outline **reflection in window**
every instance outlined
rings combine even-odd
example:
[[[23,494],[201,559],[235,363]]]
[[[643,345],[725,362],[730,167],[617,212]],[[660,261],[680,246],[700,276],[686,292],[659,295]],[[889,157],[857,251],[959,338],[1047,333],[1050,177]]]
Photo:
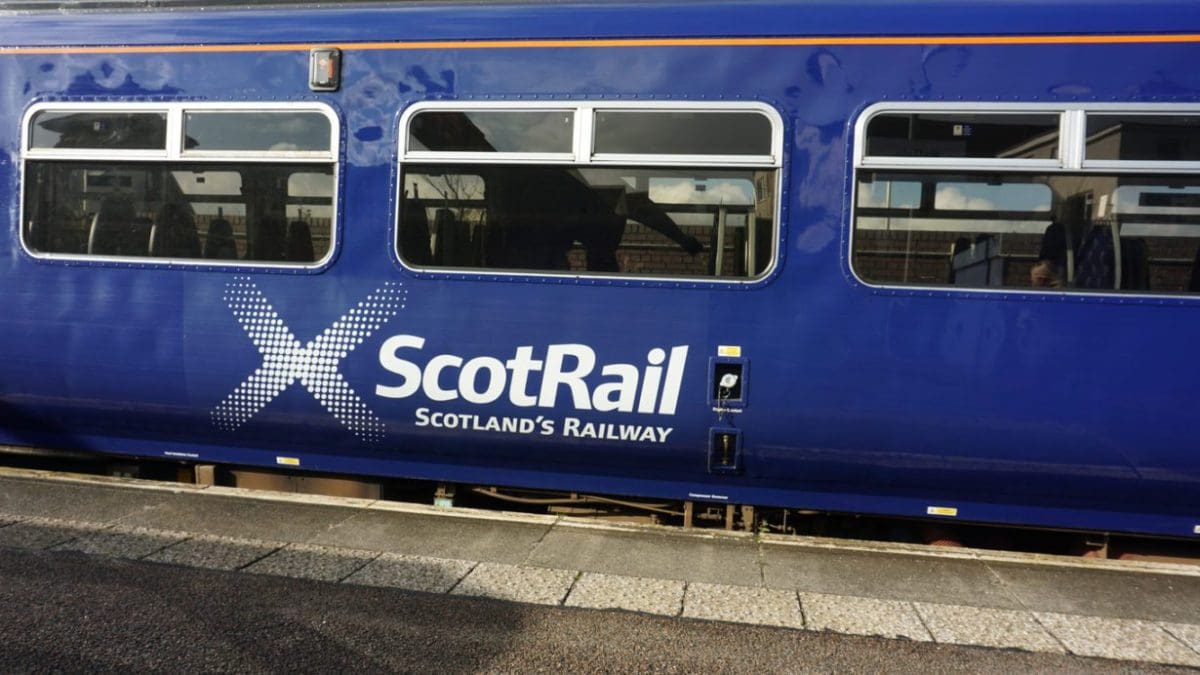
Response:
[[[261,111],[213,112],[199,111],[187,111],[184,115],[185,148],[189,150],[252,151],[286,152],[291,151],[329,151],[332,132],[330,121],[323,113],[305,111],[289,112]]]
[[[912,209],[916,208],[920,205],[921,183],[887,179],[880,179],[859,184],[858,204],[863,207],[882,207]]]
[[[1200,116],[1186,115],[1089,114],[1087,116],[1087,135],[1086,160],[1165,161],[1200,161]]]
[[[333,217],[333,166],[276,164],[64,162],[31,161],[26,164],[23,236],[27,246],[36,253],[208,260],[311,263],[324,257],[330,249]]]
[[[597,111],[595,119],[595,137],[594,152],[599,153],[705,155],[769,155],[771,151],[772,132],[770,120],[763,114],[752,112],[627,111],[626,111]]]
[[[461,152],[566,153],[572,152],[574,112],[567,110],[533,110],[443,111],[431,110],[418,113],[409,124],[409,150]]]
[[[1053,114],[885,113],[871,117],[867,127],[866,154],[870,156],[983,158],[1022,158],[1049,159],[1057,157],[1059,137],[1059,117]]]
[[[1175,293],[1200,292],[1200,180],[1191,177],[1103,174],[981,175],[859,171],[852,264],[859,276],[869,283],[1008,288],[1044,287],[1065,289]]]
[[[1012,182],[1007,183],[991,182],[963,182],[947,181],[937,183],[934,193],[934,208],[938,210],[995,211],[1038,212],[1046,212],[1050,211],[1051,195],[1050,190],[1043,184]]]
[[[773,170],[608,168],[482,164],[472,165],[408,165],[403,176],[404,198],[398,231],[400,256],[412,266],[657,276],[746,278],[760,275],[770,263],[775,198],[773,187]]]
[[[43,111],[34,115],[30,129],[30,147],[38,149],[84,149],[163,150],[166,146],[166,112],[61,112]]]

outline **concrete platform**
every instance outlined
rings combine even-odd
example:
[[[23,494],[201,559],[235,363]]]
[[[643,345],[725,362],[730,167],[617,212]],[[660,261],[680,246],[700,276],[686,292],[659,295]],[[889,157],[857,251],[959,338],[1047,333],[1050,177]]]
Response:
[[[0,547],[61,551],[170,564],[563,606],[616,610],[823,631],[1200,667],[1200,567],[1142,562],[1123,562],[820,539],[598,524],[554,517],[437,508],[399,503],[159,484],[131,480],[65,476],[0,468]]]

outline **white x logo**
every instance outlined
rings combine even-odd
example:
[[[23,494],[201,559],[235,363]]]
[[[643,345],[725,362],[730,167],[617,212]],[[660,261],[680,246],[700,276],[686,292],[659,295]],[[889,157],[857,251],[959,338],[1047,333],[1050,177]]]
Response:
[[[337,368],[342,359],[403,308],[407,292],[398,283],[388,282],[350,310],[307,344],[302,345],[283,322],[265,296],[248,277],[236,277],[227,286],[224,298],[237,319],[264,358],[262,364],[212,411],[213,423],[221,429],[235,430],[251,418],[298,379],[321,405],[359,438],[369,443],[383,439],[385,425],[347,383]]]

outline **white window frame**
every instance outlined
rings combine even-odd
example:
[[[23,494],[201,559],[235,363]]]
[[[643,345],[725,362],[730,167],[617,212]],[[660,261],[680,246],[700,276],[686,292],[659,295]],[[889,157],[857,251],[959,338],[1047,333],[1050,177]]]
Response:
[[[870,106],[860,115],[855,127],[854,164],[856,168],[925,169],[933,170],[958,169],[1050,171],[1064,168],[1064,159],[1070,151],[1069,132],[1064,127],[1061,108],[1034,104],[993,105],[985,104],[943,104],[920,102],[907,103],[883,103]],[[985,114],[994,116],[1043,114],[1060,117],[1058,151],[1058,159],[998,158],[976,157],[927,157],[872,155],[866,155],[866,135],[870,121],[877,116],[888,114],[928,114],[951,115],[956,114]]]
[[[1118,160],[1092,160],[1082,156],[1081,169],[1107,172],[1118,171],[1133,173],[1179,173],[1200,174],[1200,161]],[[1133,105],[1108,105],[1090,105],[1080,111],[1085,116],[1089,113],[1104,114],[1116,114],[1130,116],[1156,116],[1161,117],[1174,115],[1200,116],[1200,105],[1187,104]],[[1086,117],[1080,117],[1079,132],[1086,149]]]
[[[340,120],[331,106],[316,102],[43,102],[29,107],[23,116],[21,128],[21,164],[19,233],[22,249],[32,257],[45,260],[134,263],[140,266],[181,266],[302,269],[324,268],[334,257],[339,245],[341,164],[339,160],[341,137]],[[26,162],[44,160],[92,162],[159,163],[283,163],[333,166],[329,249],[321,259],[311,263],[132,256],[110,256],[40,252],[34,251],[25,240]],[[316,112],[325,116],[330,122],[329,149],[314,151],[275,151],[189,150],[185,148],[184,112],[249,112],[272,113]],[[37,113],[52,112],[140,113],[157,112],[166,114],[166,136],[164,149],[116,149],[32,148],[32,122]]]
[[[580,121],[576,107],[568,104],[547,105],[513,102],[504,102],[468,104],[449,102],[427,102],[415,104],[406,109],[400,120],[399,153],[400,161],[451,163],[501,163],[534,164],[574,162],[578,155]],[[554,112],[573,113],[572,148],[569,152],[488,152],[463,151],[434,151],[413,149],[409,147],[409,128],[413,118],[418,114],[431,111],[476,112]]]
[[[1045,172],[1068,171],[1080,173],[1117,171],[1133,173],[1200,173],[1200,161],[1174,161],[1090,160],[1086,158],[1086,119],[1088,114],[1112,114],[1158,116],[1181,115],[1200,116],[1200,104],[1131,104],[1109,103],[1079,104],[1047,104],[1039,103],[885,102],[871,105],[859,115],[854,128],[854,169],[917,169],[940,170],[946,169]],[[882,114],[962,114],[1017,115],[1039,114],[1056,115],[1059,119],[1059,159],[920,157],[906,157],[866,154],[866,134],[870,120]]]
[[[588,167],[658,168],[663,167],[694,168],[759,169],[775,171],[772,242],[769,262],[760,275],[742,278],[663,276],[583,273],[559,273],[491,268],[414,267],[405,261],[399,249],[400,208],[393,216],[393,252],[401,265],[414,272],[454,276],[535,278],[630,282],[744,285],[758,283],[772,275],[778,264],[780,247],[783,174],[783,118],[773,106],[760,102],[652,101],[430,101],[415,103],[404,110],[398,122],[398,156],[399,166],[395,202],[399,207],[404,201],[402,177],[407,163],[465,164],[519,164]],[[594,153],[595,114],[599,112],[756,112],[767,118],[771,129],[771,149],[768,155],[695,155]],[[409,127],[415,115],[430,111],[480,112],[497,110],[542,112],[559,110],[574,113],[573,147],[571,153],[469,152],[416,150],[409,148]]]

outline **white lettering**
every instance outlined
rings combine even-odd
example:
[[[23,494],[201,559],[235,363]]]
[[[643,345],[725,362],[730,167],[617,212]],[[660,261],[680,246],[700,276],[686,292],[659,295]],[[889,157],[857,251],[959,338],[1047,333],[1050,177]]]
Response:
[[[576,418],[571,418],[569,417],[564,420],[563,431],[563,436],[578,436],[581,421]]]
[[[563,422],[562,435],[566,437],[649,443],[664,443],[674,428],[664,427],[588,422],[584,422],[576,418],[568,417]]]
[[[620,380],[613,382],[608,382],[598,385],[593,393],[592,404],[595,410],[603,412],[615,411],[632,412],[637,392],[639,373],[638,369],[631,364],[611,364],[603,367],[601,372],[603,376],[616,376]]]
[[[638,405],[638,413],[653,413],[660,383],[662,370],[660,366],[666,356],[664,350],[655,347],[647,355],[648,366],[647,366],[641,394]]]
[[[461,367],[463,359],[455,355],[443,354],[431,358],[425,369],[422,381],[424,393],[430,399],[436,401],[448,401],[458,398],[458,390],[442,388],[439,381],[442,370],[448,367]]]
[[[420,392],[431,401],[444,402],[460,399],[479,406],[494,403],[506,396],[515,407],[555,408],[564,387],[570,398],[570,405],[577,410],[609,412],[674,415],[680,398],[689,346],[684,345],[649,349],[644,366],[627,363],[609,363],[597,367],[597,355],[591,347],[576,343],[547,345],[544,359],[535,358],[535,347],[527,345],[517,347],[512,358],[505,360],[491,356],[477,356],[468,360],[462,356],[444,353],[431,356],[424,364],[401,357],[401,349],[423,350],[426,338],[412,335],[396,335],[387,339],[380,348],[379,359],[382,369],[399,377],[398,383],[377,383],[375,394],[387,398],[407,398]],[[643,438],[643,427],[636,425],[636,433],[621,425],[591,427],[576,420],[574,427],[563,427],[563,435],[591,434],[585,437],[635,440]],[[449,414],[431,413],[427,407],[418,414],[418,426],[455,426],[446,428],[466,428],[474,423],[482,430],[491,430],[491,425],[464,417],[452,420]],[[535,426],[553,431],[554,424],[539,422]],[[503,419],[497,418],[496,424],[503,426]]]
[[[538,398],[527,394],[528,379],[529,373],[540,371],[544,362],[532,358],[533,346],[521,346],[516,349],[514,358],[506,362],[507,368],[512,371],[512,375],[509,396],[511,402],[518,407],[531,407],[537,405]]]
[[[674,415],[680,393],[688,349],[687,345],[672,347],[666,373],[666,380],[663,388],[659,410],[659,414]]]
[[[387,339],[380,348],[380,364],[384,369],[401,376],[403,380],[402,384],[395,386],[376,385],[376,394],[383,397],[394,398],[405,398],[414,394],[418,390],[421,380],[421,372],[420,367],[395,355],[400,348],[410,348],[421,349],[425,342],[424,338],[408,335],[397,335]]]
[[[595,365],[595,354],[590,347],[580,344],[564,344],[548,346],[544,375],[538,401],[539,407],[554,407],[559,386],[566,385],[570,390],[574,407],[580,410],[591,410],[590,399],[587,385],[583,378],[590,374]],[[564,371],[564,357],[574,357],[577,365],[574,370]]]
[[[485,404],[494,402],[502,395],[507,381],[507,375],[504,365],[500,360],[489,357],[477,357],[467,362],[460,372],[458,387],[464,400],[478,404]],[[481,370],[486,370],[488,374],[488,387],[481,392],[475,388],[477,377]]]

